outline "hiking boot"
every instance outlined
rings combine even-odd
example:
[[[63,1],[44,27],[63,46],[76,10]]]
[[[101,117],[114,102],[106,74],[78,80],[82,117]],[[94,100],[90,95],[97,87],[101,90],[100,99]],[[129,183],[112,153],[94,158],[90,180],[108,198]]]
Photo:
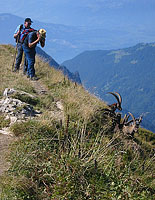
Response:
[[[30,77],[30,80],[33,81],[37,81],[38,79],[38,77],[34,76],[35,77]]]
[[[19,69],[15,69],[11,72],[18,73],[19,71]]]

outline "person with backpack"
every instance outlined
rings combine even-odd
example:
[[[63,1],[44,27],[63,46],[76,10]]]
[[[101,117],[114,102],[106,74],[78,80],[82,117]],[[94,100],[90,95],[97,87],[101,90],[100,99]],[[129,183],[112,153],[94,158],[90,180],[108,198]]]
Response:
[[[32,20],[30,18],[26,18],[24,22],[24,26],[23,24],[18,26],[15,31],[14,34],[14,38],[16,39],[17,47],[17,51],[16,62],[15,66],[13,70],[13,72],[15,72],[19,71],[20,65],[22,61],[23,54],[23,50],[22,43],[20,39],[21,33],[26,29],[32,28],[29,26],[31,26]],[[27,64],[26,56],[24,59],[24,63],[23,74],[26,74],[28,62]]]
[[[35,74],[35,67],[34,69],[35,59],[36,52],[35,48],[39,42],[42,48],[45,46],[46,31],[45,29],[41,29],[37,31],[35,31],[25,32],[25,35],[21,35],[21,39],[23,39],[23,45],[22,45],[24,52],[26,56],[27,62],[28,60],[27,77],[31,80],[38,80],[38,79]]]

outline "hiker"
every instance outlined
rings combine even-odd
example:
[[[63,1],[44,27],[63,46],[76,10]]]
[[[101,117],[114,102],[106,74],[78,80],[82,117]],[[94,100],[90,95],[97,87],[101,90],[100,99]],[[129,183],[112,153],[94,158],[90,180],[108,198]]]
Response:
[[[20,36],[23,30],[26,29],[30,28],[32,21],[30,18],[26,18],[24,22],[24,26],[23,24],[18,26],[15,31],[14,33],[14,37],[16,40],[17,46],[17,50],[18,52],[16,58],[16,62],[15,67],[13,71],[16,72],[19,70],[21,62],[22,62],[23,52],[22,44],[20,40]],[[24,63],[23,74],[26,74],[27,68],[28,63],[27,62],[26,57],[24,57]]]
[[[43,29],[39,29],[41,30],[31,32],[27,34],[26,38],[24,39],[22,47],[23,47],[24,53],[25,53],[28,64],[27,73],[27,77],[31,79],[29,80],[38,80],[38,79],[35,74],[35,67],[34,69],[35,59],[36,51],[35,49],[38,43],[40,43],[41,47],[44,47],[45,45],[46,31]]]

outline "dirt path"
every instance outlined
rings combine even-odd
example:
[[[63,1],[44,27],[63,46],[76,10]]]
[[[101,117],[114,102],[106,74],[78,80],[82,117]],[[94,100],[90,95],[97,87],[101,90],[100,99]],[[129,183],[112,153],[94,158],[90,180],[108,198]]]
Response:
[[[37,94],[44,95],[42,94],[47,94],[48,93],[48,89],[47,86],[46,86],[42,83],[40,79],[36,81],[31,81],[31,83],[37,93]],[[20,68],[19,73],[21,76],[23,76],[23,78],[28,81],[30,81],[26,76],[25,74],[24,77],[23,74],[23,70],[24,69]]]
[[[6,156],[9,150],[9,148],[8,148],[11,142],[12,142],[16,139],[13,136],[9,135],[10,133],[6,131],[0,130],[0,177],[6,170],[7,172],[7,170],[9,166],[9,162],[8,164]],[[38,94],[41,95],[47,94],[48,90],[46,88],[40,81],[40,80],[36,81],[32,81],[32,84]]]
[[[7,131],[0,130],[0,177],[9,167],[9,162],[8,164],[6,156],[9,151],[9,148],[8,148],[11,142],[15,141],[15,137],[8,134],[11,134],[6,130]],[[48,94],[48,88],[43,84],[42,84],[40,80],[36,81],[31,81],[32,85],[39,96],[40,95],[44,95]],[[28,80],[25,76],[24,78],[26,78]],[[22,73],[21,71],[20,73]]]
[[[32,84],[35,89],[37,93],[43,95],[43,94],[47,94],[48,90],[46,86],[43,85],[40,81],[40,80],[36,81],[32,81]]]
[[[8,152],[8,148],[10,143],[14,141],[14,137],[4,134],[0,134],[0,176],[8,169],[9,165],[9,163],[7,161],[6,156]]]

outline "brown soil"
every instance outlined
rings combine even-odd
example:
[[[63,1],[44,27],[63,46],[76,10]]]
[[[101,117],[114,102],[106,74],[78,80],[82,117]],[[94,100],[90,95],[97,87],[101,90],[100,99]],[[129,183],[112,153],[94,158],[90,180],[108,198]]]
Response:
[[[39,79],[38,81],[32,81],[32,84],[38,94],[42,95],[47,94],[48,90],[46,86],[41,83]]]
[[[8,135],[0,134],[0,177],[6,170],[7,172],[7,170],[9,166],[9,164],[6,157],[7,157],[7,155],[9,152],[9,148],[8,148],[10,144],[14,139],[13,137]]]

